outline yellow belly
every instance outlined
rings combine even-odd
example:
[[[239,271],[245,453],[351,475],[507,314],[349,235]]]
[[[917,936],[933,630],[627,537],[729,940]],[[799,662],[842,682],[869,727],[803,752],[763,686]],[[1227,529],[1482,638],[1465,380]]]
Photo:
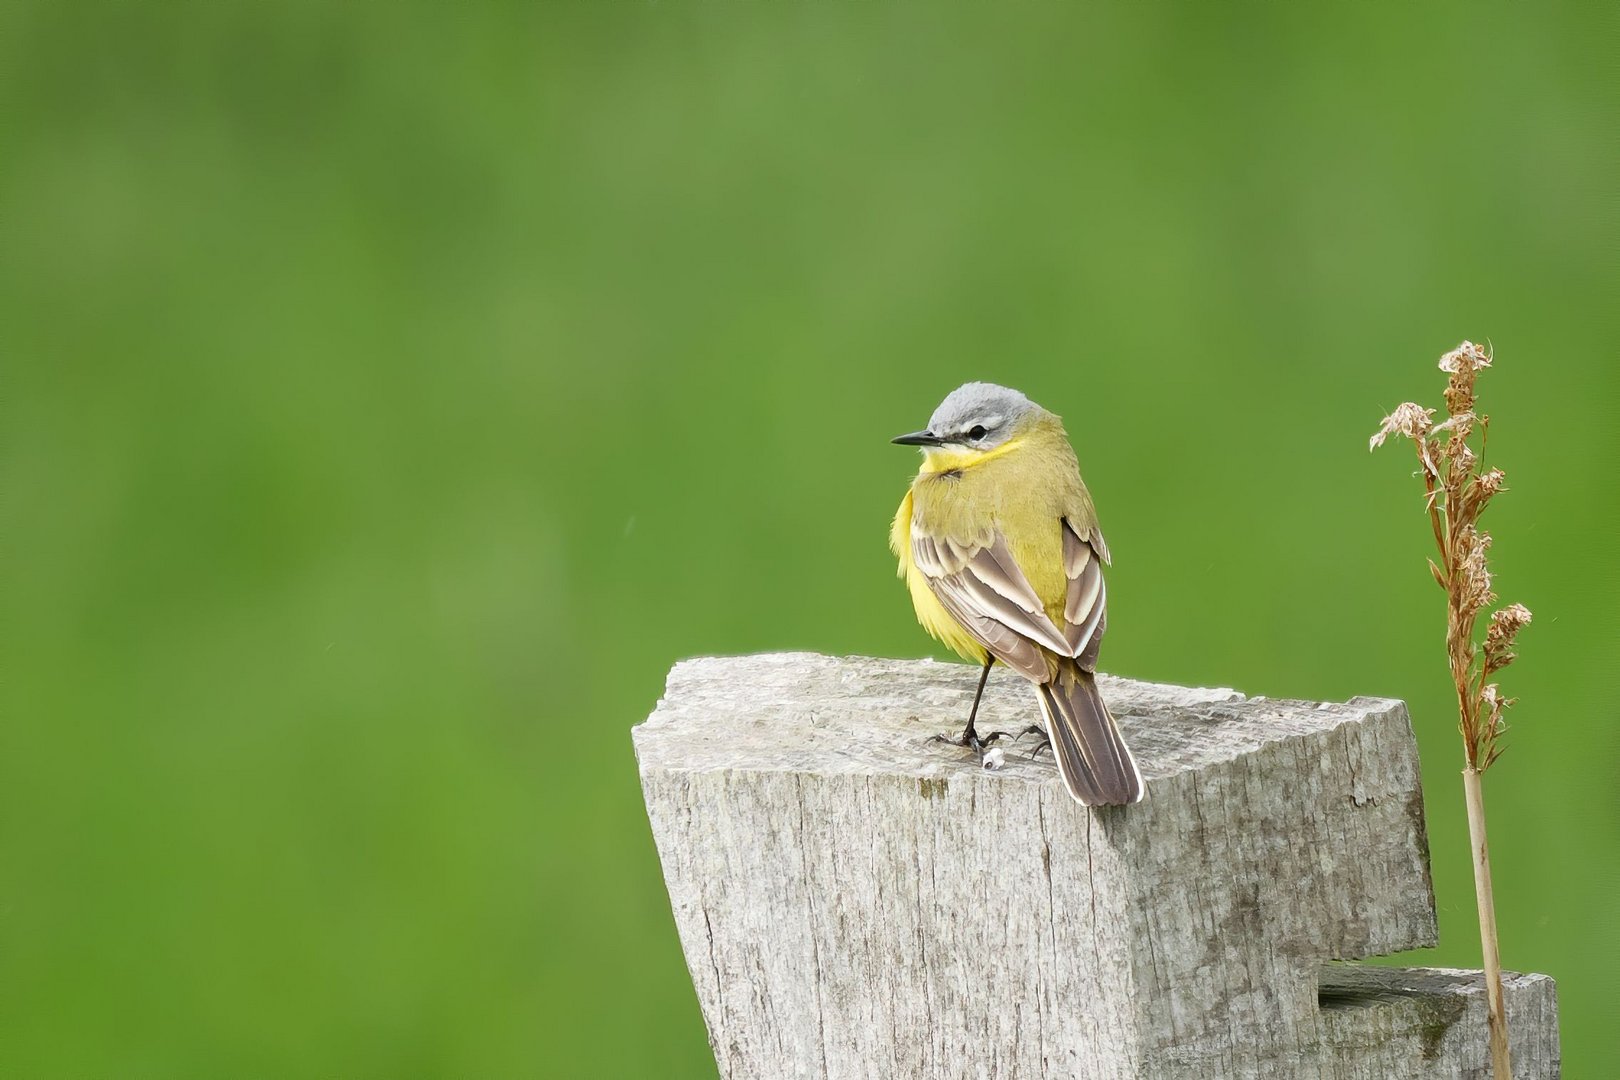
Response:
[[[899,575],[905,580],[919,622],[927,632],[966,660],[982,665],[988,657],[987,652],[938,601],[923,575],[914,564],[911,552],[910,532],[912,516],[912,495],[909,489],[898,510],[891,529],[890,543],[899,561]]]

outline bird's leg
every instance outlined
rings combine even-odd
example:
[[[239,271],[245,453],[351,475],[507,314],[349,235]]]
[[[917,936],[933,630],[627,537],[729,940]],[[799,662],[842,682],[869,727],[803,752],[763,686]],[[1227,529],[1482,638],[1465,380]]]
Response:
[[[991,732],[982,737],[977,733],[975,725],[976,716],[991,668],[995,662],[994,657],[988,657],[982,670],[966,727],[960,737],[953,739],[946,736],[935,736],[936,740],[972,749],[983,757],[985,748],[999,739],[1009,737],[1008,733],[1000,731]]]
[[[968,720],[961,739],[962,745],[979,745],[980,741],[977,735],[975,726],[976,716],[993,662],[995,658],[987,656],[985,664],[982,670]],[[1002,733],[994,733],[988,741],[993,741]]]

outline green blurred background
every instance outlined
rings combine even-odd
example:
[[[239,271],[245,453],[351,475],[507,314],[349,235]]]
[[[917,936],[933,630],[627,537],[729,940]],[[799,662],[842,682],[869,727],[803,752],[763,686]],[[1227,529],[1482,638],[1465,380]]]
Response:
[[[695,654],[791,649],[907,656],[931,651],[894,577],[884,531],[916,456],[887,443],[969,377],[1008,382],[1066,416],[1116,555],[1106,670],[1311,699],[1382,693],[1409,698],[1424,753],[1442,946],[1417,962],[1475,967],[1478,952],[1438,593],[1423,566],[1428,536],[1405,450],[1368,455],[1365,439],[1398,401],[1441,402],[1436,356],[1465,336],[1494,342],[1492,455],[1514,485],[1491,512],[1500,592],[1537,612],[1506,686],[1523,697],[1506,757],[1487,785],[1505,962],[1559,978],[1568,1076],[1617,1075],[1620,628],[1617,116],[1614,13],[1603,6],[1237,6],[616,3],[614,5],[7,4],[0,19],[6,97],[3,272],[5,496],[4,1073],[10,1076],[708,1076],[714,1073],[643,814],[628,729],[652,710],[671,662]]]

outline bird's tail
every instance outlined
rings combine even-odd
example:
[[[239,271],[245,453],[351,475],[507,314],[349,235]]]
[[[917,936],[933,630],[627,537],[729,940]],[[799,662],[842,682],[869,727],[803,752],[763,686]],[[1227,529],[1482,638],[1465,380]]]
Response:
[[[1146,788],[1134,758],[1122,738],[1115,721],[1101,697],[1093,676],[1071,662],[1063,664],[1050,682],[1037,685],[1050,742],[1063,779],[1070,794],[1084,805],[1124,805],[1142,800]]]

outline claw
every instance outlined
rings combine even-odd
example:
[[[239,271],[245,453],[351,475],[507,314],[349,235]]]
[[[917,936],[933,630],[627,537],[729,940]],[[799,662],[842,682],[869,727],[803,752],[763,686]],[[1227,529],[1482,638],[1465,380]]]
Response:
[[[994,743],[1002,739],[1014,740],[1018,737],[1004,731],[992,731],[981,736],[975,732],[965,732],[960,736],[952,736],[941,734],[931,736],[931,741],[940,742],[950,745],[973,750],[983,765],[989,750]]]
[[[1051,740],[1047,736],[1047,729],[1039,724],[1031,724],[1016,735],[1022,739],[1027,735],[1040,735],[1040,740],[1033,750],[1028,751],[1030,762],[1039,757],[1042,750],[1051,750]]]
[[[1029,755],[1031,759],[1036,758],[1043,750],[1050,751],[1051,743],[1043,727],[1037,724],[1032,724],[1024,729],[1016,736],[1014,742],[1024,736],[1033,734],[1042,736],[1042,741],[1031,750]]]

